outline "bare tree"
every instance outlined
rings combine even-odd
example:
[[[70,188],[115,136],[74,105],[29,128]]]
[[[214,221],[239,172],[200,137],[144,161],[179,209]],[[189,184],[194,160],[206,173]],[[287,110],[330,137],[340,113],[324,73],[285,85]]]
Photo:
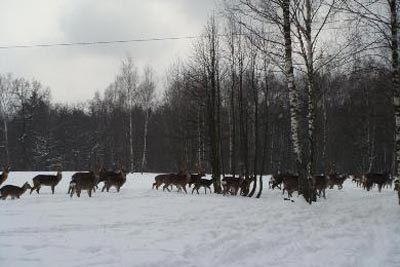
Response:
[[[129,167],[131,172],[134,172],[135,168],[134,151],[134,147],[133,124],[133,110],[135,103],[135,99],[137,95],[137,83],[138,77],[136,68],[134,64],[132,56],[127,55],[125,59],[122,61],[121,76],[122,87],[126,92],[127,97],[126,102],[129,113],[129,162],[130,166]]]
[[[399,7],[399,0],[393,0],[382,1],[368,0],[361,1],[357,0],[343,0],[339,9],[347,14],[365,29],[362,33],[366,34],[368,39],[367,46],[362,48],[365,49],[376,51],[379,57],[390,62],[392,86],[392,102],[393,110],[394,138],[395,142],[394,149],[395,161],[393,173],[399,177],[400,167],[400,75],[399,52],[399,35],[398,31],[399,27],[398,17]]]
[[[150,118],[152,110],[155,108],[155,94],[154,71],[150,66],[146,66],[144,70],[144,76],[143,80],[138,88],[138,94],[139,102],[145,114],[144,125],[143,146],[143,150],[141,164],[141,171],[143,174],[147,161],[147,149],[148,127]]]
[[[0,75],[0,114],[2,118],[3,122],[4,140],[5,162],[8,166],[10,164],[9,149],[8,125],[9,118],[12,113],[14,104],[14,99],[15,95],[13,89],[13,80],[11,74],[6,75]]]

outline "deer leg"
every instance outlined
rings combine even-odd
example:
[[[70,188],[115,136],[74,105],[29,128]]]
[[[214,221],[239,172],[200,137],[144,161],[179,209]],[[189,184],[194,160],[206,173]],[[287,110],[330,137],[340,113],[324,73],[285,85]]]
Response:
[[[106,188],[106,183],[104,183],[101,193],[102,191],[103,193]]]
[[[32,193],[36,188],[35,184],[31,189],[30,194],[32,194]]]
[[[51,185],[52,194],[54,194],[55,188],[54,184],[52,187]]]
[[[92,189],[90,189],[92,188],[88,189],[88,194],[90,198],[92,194]]]
[[[41,185],[37,186],[36,190],[37,194],[39,194],[40,186]]]
[[[194,186],[192,190],[192,194],[193,194],[196,187]]]

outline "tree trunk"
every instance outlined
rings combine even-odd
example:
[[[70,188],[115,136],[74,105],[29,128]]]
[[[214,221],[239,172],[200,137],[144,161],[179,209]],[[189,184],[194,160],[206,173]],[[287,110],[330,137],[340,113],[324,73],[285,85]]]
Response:
[[[146,163],[147,151],[147,141],[148,131],[149,115],[149,110],[151,109],[147,109],[146,112],[145,117],[144,128],[144,132],[143,149],[142,162],[141,166],[141,170],[142,174],[143,174]]]
[[[283,16],[283,29],[285,49],[285,75],[287,80],[287,84],[289,97],[290,119],[291,131],[291,138],[293,146],[293,150],[295,155],[296,163],[299,174],[298,187],[299,185],[299,193],[302,194],[306,201],[311,204],[312,200],[310,186],[307,175],[307,164],[302,160],[304,159],[303,152],[303,148],[300,142],[299,136],[300,128],[299,122],[300,110],[298,99],[298,92],[295,85],[294,72],[293,66],[292,51],[291,28],[290,5],[290,0],[283,0],[282,6]]]
[[[9,152],[8,135],[8,124],[7,117],[4,113],[3,115],[3,119],[4,137],[4,141],[5,157],[6,165],[9,166]]]
[[[134,157],[133,140],[133,130],[132,113],[132,107],[130,103],[129,112],[129,139],[130,157],[130,170],[132,174],[134,171]]]
[[[391,34],[392,40],[391,38],[392,65],[392,69],[393,103],[395,123],[395,153],[396,157],[395,171],[395,175],[399,177],[400,163],[400,88],[399,71],[398,36],[398,31],[397,10],[398,0],[389,0],[391,18],[390,22]]]

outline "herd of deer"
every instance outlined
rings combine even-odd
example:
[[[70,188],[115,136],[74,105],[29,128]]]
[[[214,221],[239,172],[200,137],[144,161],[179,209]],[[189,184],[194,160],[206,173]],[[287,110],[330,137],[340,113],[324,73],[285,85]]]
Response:
[[[389,173],[386,172],[382,174],[378,173],[368,173],[364,175],[353,175],[352,181],[356,183],[357,187],[361,187],[369,191],[376,185],[380,193],[383,186],[392,188],[393,178]],[[327,188],[332,189],[337,186],[339,190],[343,188],[343,184],[346,179],[351,177],[347,175],[339,175],[335,173],[332,173],[328,175],[321,175],[313,177],[309,182],[315,187],[318,197],[326,198],[325,191]],[[299,184],[298,183],[298,176],[289,174],[279,174],[272,176],[269,186],[273,189],[277,187],[283,190],[282,195],[286,191],[288,194],[288,198],[284,198],[290,200],[294,191],[298,191]],[[395,186],[394,190],[398,192],[399,204],[400,206],[400,180],[394,180]],[[281,186],[283,183],[283,188]]]
[[[190,188],[193,184],[192,195],[196,190],[198,194],[200,188],[204,187],[206,193],[208,188],[211,193],[211,188],[212,180],[202,178],[206,175],[200,171],[198,174],[190,174],[185,172],[156,175],[152,188],[158,190],[161,185],[163,185],[163,191],[167,190],[171,191],[169,187],[176,186],[179,191],[183,191],[187,193],[186,186],[187,184]],[[343,183],[351,176],[345,175],[339,175],[335,173],[327,175],[318,175],[309,181],[316,191],[318,197],[326,198],[326,188],[332,189],[336,186],[340,191],[343,187]],[[272,176],[269,182],[269,188],[272,189],[278,188],[282,190],[283,195],[286,190],[288,197],[284,200],[292,200],[292,193],[299,190],[298,176],[292,174],[286,173],[284,174],[277,174]],[[392,187],[393,179],[389,173],[377,174],[379,173],[369,173],[361,176],[353,176],[353,182],[357,182],[357,186],[361,186],[368,191],[376,184],[380,193],[383,186]],[[229,176],[225,176],[221,182],[223,195],[230,194],[236,196],[240,189],[240,195],[247,195],[251,184],[255,178],[245,178],[242,176],[237,177]],[[398,192],[399,204],[400,206],[400,181],[396,179],[394,190]]]
[[[103,184],[102,193],[105,189],[108,193],[111,187],[115,187],[119,193],[121,187],[125,184],[127,172],[123,169],[116,171],[107,171],[104,167],[97,170],[98,171],[82,172],[77,172],[73,174],[69,185],[68,194],[72,197],[75,193],[80,198],[81,191],[86,190],[90,198],[91,196],[101,182],[105,183]],[[0,188],[0,198],[4,201],[7,197],[18,198],[29,189],[31,194],[35,189],[38,194],[42,186],[47,186],[51,187],[52,193],[53,195],[56,187],[62,179],[62,174],[61,170],[58,170],[56,175],[47,175],[41,174],[37,175],[32,179],[33,187],[27,182],[21,187],[10,185],[6,185]],[[10,167],[4,167],[1,175],[0,176],[0,187],[7,179],[10,171]]]
[[[186,185],[190,188],[193,184],[192,195],[196,191],[199,195],[199,189],[203,186],[206,194],[208,188],[211,194],[211,185],[213,182],[212,180],[203,178],[206,174],[204,172],[200,172],[196,174],[190,174],[187,172],[180,172],[176,174],[174,173],[157,175],[153,184],[152,189],[158,190],[161,185],[163,185],[163,191],[167,190],[171,191],[169,187],[176,186],[179,192],[183,190],[187,194]],[[249,186],[253,179],[245,179],[241,176],[238,177],[226,176],[222,179],[221,183],[224,195],[228,194],[237,195],[239,188],[242,195],[244,192],[248,191]]]
[[[105,189],[108,193],[111,187],[115,187],[118,193],[125,183],[127,172],[123,169],[116,171],[108,171],[103,167],[95,171],[85,172],[77,172],[73,174],[69,185],[68,194],[72,197],[75,193],[79,198],[82,190],[87,190],[89,198],[101,182],[105,183],[103,184],[102,193]],[[206,173],[189,174],[188,172],[175,173],[156,175],[152,188],[158,189],[163,184],[163,190],[171,191],[173,186],[177,187],[178,191],[183,191],[187,193],[186,185],[190,188],[193,184],[192,194],[196,191],[199,195],[199,189],[204,188],[206,195],[207,189],[211,192],[211,188],[212,180],[204,178]],[[49,175],[39,174],[32,179],[33,187],[27,182],[21,187],[10,185],[6,185],[0,188],[0,198],[4,201],[9,195],[12,199],[18,198],[29,189],[31,194],[35,189],[38,194],[42,186],[49,186],[54,194],[55,188],[62,179],[62,173],[60,169],[56,175]],[[328,175],[318,175],[309,180],[316,190],[318,197],[326,198],[325,189],[331,189],[337,186],[339,190],[343,188],[343,182],[351,176],[332,173]],[[361,176],[354,175],[352,180],[357,186],[369,190],[376,184],[380,193],[383,186],[392,187],[393,179],[389,173],[378,174],[376,173],[368,173]],[[223,194],[237,195],[240,189],[240,195],[247,195],[251,184],[255,178],[249,178],[229,176],[225,176],[221,181],[222,191]],[[272,189],[278,188],[282,190],[282,195],[286,191],[288,195],[287,200],[291,200],[292,193],[299,190],[298,176],[286,173],[272,176],[268,186]],[[0,187],[7,179],[10,171],[10,167],[3,167],[3,171],[0,176]],[[400,205],[400,180],[394,180],[394,190],[397,191]]]

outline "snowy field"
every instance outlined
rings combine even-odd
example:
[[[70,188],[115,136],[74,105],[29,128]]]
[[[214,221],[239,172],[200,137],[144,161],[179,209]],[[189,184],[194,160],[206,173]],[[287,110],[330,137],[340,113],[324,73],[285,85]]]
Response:
[[[295,196],[295,202],[284,201],[280,191],[265,190],[261,199],[204,194],[204,189],[201,195],[151,190],[154,174],[131,175],[119,194],[113,188],[111,193],[96,192],[91,199],[84,190],[80,199],[66,194],[71,174],[64,172],[62,181],[56,188],[56,194],[52,195],[49,187],[42,187],[40,195],[25,193],[20,200],[0,201],[0,266],[41,266],[158,266],[314,266],[400,266],[400,209],[394,189],[385,189],[379,194],[376,188],[370,193],[355,187],[350,181],[346,182],[343,190],[327,190],[327,200],[322,200],[311,206]],[[11,172],[6,184],[15,184],[20,186],[26,181],[30,182],[35,173]]]

